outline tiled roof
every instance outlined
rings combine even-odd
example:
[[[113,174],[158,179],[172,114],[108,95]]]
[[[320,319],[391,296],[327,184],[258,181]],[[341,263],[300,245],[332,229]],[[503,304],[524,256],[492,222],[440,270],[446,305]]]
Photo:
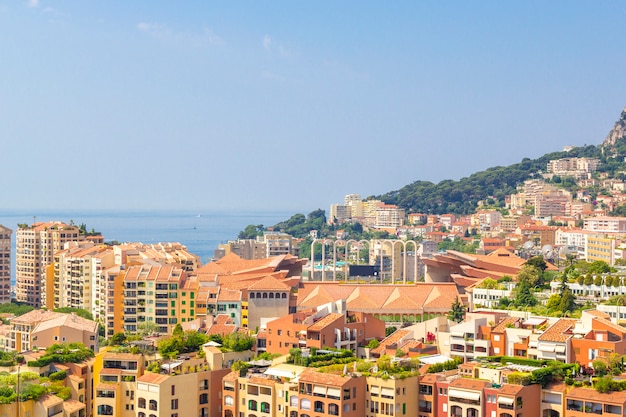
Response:
[[[272,276],[266,276],[248,287],[249,290],[272,290],[289,291],[291,288]]]
[[[159,384],[171,377],[167,374],[161,374],[149,372],[146,372],[141,376],[137,378],[137,381],[152,384]]]
[[[571,334],[564,333],[570,329],[574,327],[577,321],[576,319],[562,319],[564,318],[558,320],[545,331],[538,338],[539,341],[560,342],[564,342],[568,340],[571,336]]]
[[[491,382],[481,380],[466,378],[458,378],[453,381],[449,384],[450,388],[457,388],[471,390],[481,391],[485,388],[492,385]]]
[[[565,396],[569,399],[570,398],[582,399],[591,401],[604,402],[622,405],[626,403],[626,391],[613,391],[609,393],[599,393],[596,389],[592,388],[580,387],[570,389]]]
[[[325,316],[317,321],[306,329],[309,331],[319,331],[323,329],[335,321],[345,316],[343,314],[335,313],[330,313]]]
[[[383,354],[389,346],[396,344],[406,337],[412,333],[408,330],[398,329],[380,342],[379,346],[378,346],[370,351],[375,354]]]
[[[492,330],[493,333],[501,333],[505,332],[505,330],[509,325],[513,325],[520,320],[516,317],[504,317]]]
[[[62,404],[63,400],[59,397],[55,395],[51,394],[48,394],[40,398],[38,402],[42,404],[43,406],[47,408],[54,407],[55,405]]]
[[[65,413],[69,415],[70,414],[80,410],[86,408],[85,404],[77,400],[73,399],[68,399],[70,400],[65,400],[63,403],[63,408]]]
[[[308,307],[315,307],[327,303],[345,299],[347,308],[354,311],[381,312],[396,312],[413,310],[421,314],[423,309],[433,311],[444,311],[448,309],[459,295],[455,283],[420,283],[413,285],[400,285],[378,284],[367,285],[343,284],[330,282],[324,283],[304,282],[298,292],[298,304],[299,308]]]
[[[303,371],[299,379],[300,382],[307,382],[324,385],[337,387],[342,386],[351,379],[349,376],[344,376],[328,373],[322,373],[310,368]],[[348,363],[347,367],[349,370],[352,366]]]

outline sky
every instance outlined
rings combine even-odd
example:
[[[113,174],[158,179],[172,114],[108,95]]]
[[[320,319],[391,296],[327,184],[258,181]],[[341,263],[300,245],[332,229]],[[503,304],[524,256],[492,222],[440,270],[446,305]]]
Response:
[[[344,194],[379,195],[418,180],[457,180],[493,166],[507,165],[567,147],[601,143],[626,105],[626,7],[623,1],[488,1],[304,2],[110,1],[0,0],[0,208],[37,210],[158,209],[292,210],[305,213],[343,201]]]

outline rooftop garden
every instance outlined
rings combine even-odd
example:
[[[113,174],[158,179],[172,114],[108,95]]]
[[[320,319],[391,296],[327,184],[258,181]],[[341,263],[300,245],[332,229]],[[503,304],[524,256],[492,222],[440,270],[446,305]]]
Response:
[[[42,396],[48,394],[54,394],[64,400],[69,400],[71,397],[71,389],[63,384],[67,375],[65,371],[51,372],[47,377],[42,377],[38,374],[30,372],[22,372],[20,375],[19,393],[20,397],[20,401],[37,400]],[[17,401],[18,392],[17,391],[17,383],[18,379],[17,374],[0,373],[0,404],[9,404]]]
[[[317,367],[317,368],[331,365],[344,364],[350,363],[355,361],[354,353],[350,350],[325,347],[322,349],[311,348],[308,356],[304,356],[302,350],[297,348],[290,349],[287,363],[308,367]]]
[[[44,355],[38,359],[33,361],[29,361],[27,365],[30,367],[43,367],[53,363],[79,363],[94,356],[94,352],[90,349],[86,347],[81,343],[67,343],[65,344],[55,344],[47,348]]]

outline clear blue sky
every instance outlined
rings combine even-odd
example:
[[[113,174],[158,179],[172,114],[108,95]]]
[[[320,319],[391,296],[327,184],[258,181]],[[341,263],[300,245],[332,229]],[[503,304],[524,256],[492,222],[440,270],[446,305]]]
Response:
[[[98,1],[0,1],[0,191],[2,208],[57,209],[163,209],[196,208],[311,211],[342,200],[345,194],[374,195],[397,189],[415,180],[459,179],[492,166],[506,165],[572,145],[600,144],[626,104],[626,6],[623,1],[481,1],[316,2]]]

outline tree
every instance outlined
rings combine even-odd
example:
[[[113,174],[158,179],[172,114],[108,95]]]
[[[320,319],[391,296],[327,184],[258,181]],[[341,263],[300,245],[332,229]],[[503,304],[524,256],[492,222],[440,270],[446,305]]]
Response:
[[[560,298],[559,309],[562,313],[571,312],[577,308],[577,304],[575,302],[575,297],[568,288],[561,294]]]
[[[607,364],[603,360],[597,359],[592,362],[592,366],[594,370],[594,374],[599,376],[603,376],[607,374],[608,369]]]
[[[466,308],[462,305],[457,296],[452,304],[451,308],[447,316],[448,320],[458,323],[462,322],[464,320],[466,313]]]
[[[373,339],[369,341],[366,347],[370,349],[374,349],[378,347],[379,346],[379,342],[377,339]]]
[[[392,334],[397,330],[397,327],[393,326],[388,326],[390,327],[386,327],[385,332],[385,337],[387,337]]]
[[[158,328],[157,324],[155,322],[149,321],[144,321],[146,322],[139,323],[137,326],[137,334],[143,337],[148,336],[152,334],[157,332]]]
[[[264,229],[263,225],[255,225],[249,224],[251,225],[246,226],[244,230],[239,233],[238,238],[241,239],[256,239],[256,237],[262,235],[264,230]]]
[[[525,264],[517,274],[517,279],[519,283],[525,282],[528,286],[530,288],[543,285],[542,273],[539,268],[531,264]]]
[[[513,292],[515,296],[513,302],[516,307],[531,307],[536,305],[539,302],[531,291],[531,287],[529,282],[525,280],[519,283]]]
[[[111,337],[110,342],[110,344],[114,346],[118,346],[123,345],[126,341],[127,340],[126,335],[122,332],[118,332],[120,333],[116,333]]]

